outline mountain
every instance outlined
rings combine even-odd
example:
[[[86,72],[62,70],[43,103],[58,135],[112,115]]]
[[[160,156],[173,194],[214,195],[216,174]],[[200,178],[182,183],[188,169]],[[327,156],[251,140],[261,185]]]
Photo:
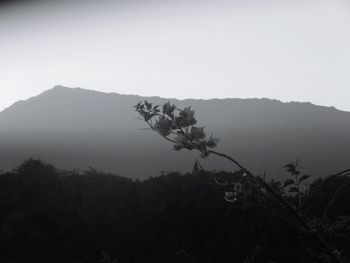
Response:
[[[11,169],[28,157],[38,158],[62,168],[71,169],[86,169],[90,167],[127,176],[141,178],[158,175],[162,171],[191,171],[194,161],[199,155],[195,152],[184,151],[174,152],[171,145],[154,132],[147,130],[145,124],[138,119],[133,107],[138,102],[145,99],[161,105],[169,100],[157,97],[144,97],[101,92],[57,86],[56,87],[28,100],[18,102],[0,113],[0,166],[4,169]],[[294,162],[298,159],[302,170],[317,177],[350,167],[350,113],[341,111],[331,107],[316,106],[310,103],[301,103],[297,102],[285,103],[276,100],[262,99],[239,99],[181,100],[171,99],[170,101],[181,107],[191,106],[195,110],[199,125],[205,126],[207,133],[213,132],[215,136],[221,139],[217,150],[231,155],[255,172],[261,174],[266,172],[268,176],[278,178],[287,176],[282,166],[289,162]],[[213,156],[201,162],[209,169],[235,169],[228,163]]]

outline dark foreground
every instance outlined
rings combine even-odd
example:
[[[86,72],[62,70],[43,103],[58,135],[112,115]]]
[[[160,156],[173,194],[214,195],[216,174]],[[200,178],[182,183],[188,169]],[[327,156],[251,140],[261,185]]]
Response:
[[[82,173],[71,171],[60,171],[39,161],[29,160],[12,172],[0,174],[0,262],[31,262],[42,263],[61,262],[116,262],[120,263],[153,262],[287,262],[316,262],[317,251],[313,251],[312,238],[283,222],[277,213],[279,204],[271,198],[262,199],[253,194],[249,197],[233,203],[225,201],[223,197],[228,188],[214,183],[205,174],[193,175],[170,174],[152,178],[141,182],[92,170]],[[327,185],[312,199],[306,212],[309,218],[321,218],[331,198],[339,187],[350,182],[349,177],[339,177]],[[337,195],[336,200],[328,210],[323,223],[330,225],[340,216],[350,216],[350,187]],[[338,248],[344,256],[350,257],[350,226],[338,231],[330,231],[328,242]],[[273,184],[277,192],[282,189],[278,181]],[[239,175],[222,173],[222,177],[234,177]],[[322,182],[317,180],[311,186],[311,190]],[[291,203],[297,201],[292,197],[287,197]]]

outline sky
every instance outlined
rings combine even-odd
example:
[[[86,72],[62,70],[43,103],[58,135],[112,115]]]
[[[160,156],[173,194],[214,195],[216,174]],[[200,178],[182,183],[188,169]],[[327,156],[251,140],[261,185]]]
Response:
[[[0,1],[0,111],[18,100],[26,99],[58,85],[125,94],[179,98],[268,98],[286,101],[308,101],[319,105],[334,106],[339,109],[350,111],[350,3],[344,0],[258,0],[111,0],[107,1],[71,0],[46,0],[19,1]]]

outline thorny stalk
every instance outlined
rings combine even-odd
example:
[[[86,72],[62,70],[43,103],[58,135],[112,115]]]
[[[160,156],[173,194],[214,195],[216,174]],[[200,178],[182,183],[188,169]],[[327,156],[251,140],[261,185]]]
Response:
[[[301,213],[315,193],[324,185],[337,176],[349,173],[350,169],[345,170],[331,176],[326,179],[311,193],[302,205],[299,190],[300,185],[299,172],[296,173],[295,184],[298,190],[299,205],[297,209],[290,204],[266,182],[264,178],[256,176],[238,161],[230,156],[210,149],[216,147],[219,140],[215,138],[211,135],[209,139],[206,136],[202,127],[194,126],[197,122],[194,116],[194,111],[189,107],[182,110],[169,103],[164,104],[162,112],[158,109],[159,105],[154,106],[146,101],[144,103],[140,102],[135,106],[136,110],[151,129],[157,132],[166,140],[173,144],[175,150],[187,149],[192,150],[194,149],[200,152],[202,157],[206,157],[212,154],[228,160],[241,170],[245,175],[257,185],[264,189],[269,193],[286,209],[288,213],[295,221],[293,225],[303,232],[311,233],[327,251],[327,252],[336,263],[342,263],[336,253],[325,240],[320,232],[312,228],[303,217]],[[341,189],[339,189],[333,197],[324,214],[324,218],[329,208],[334,201]],[[284,218],[281,218],[287,223],[291,223]],[[156,117],[157,119],[153,123],[152,120]]]

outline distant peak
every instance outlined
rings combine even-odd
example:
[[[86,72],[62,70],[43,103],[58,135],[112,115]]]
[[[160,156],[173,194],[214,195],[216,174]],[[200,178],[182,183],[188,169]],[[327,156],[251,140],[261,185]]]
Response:
[[[48,90],[47,90],[40,95],[54,94],[58,94],[65,93],[77,90],[83,90],[80,88],[73,88],[60,85],[57,85],[52,88]]]
[[[65,91],[63,92],[72,91],[81,91],[88,92],[101,93],[105,93],[103,92],[93,90],[85,89],[78,87],[68,87],[60,85],[57,85],[52,88],[46,91],[47,92],[58,91],[60,92]]]
[[[61,85],[57,85],[52,88],[53,89],[62,89],[63,88],[64,89],[69,88]]]
[[[78,89],[76,88],[72,88],[60,85],[58,85],[54,86],[51,90],[52,91],[63,90],[67,91],[68,90]]]

